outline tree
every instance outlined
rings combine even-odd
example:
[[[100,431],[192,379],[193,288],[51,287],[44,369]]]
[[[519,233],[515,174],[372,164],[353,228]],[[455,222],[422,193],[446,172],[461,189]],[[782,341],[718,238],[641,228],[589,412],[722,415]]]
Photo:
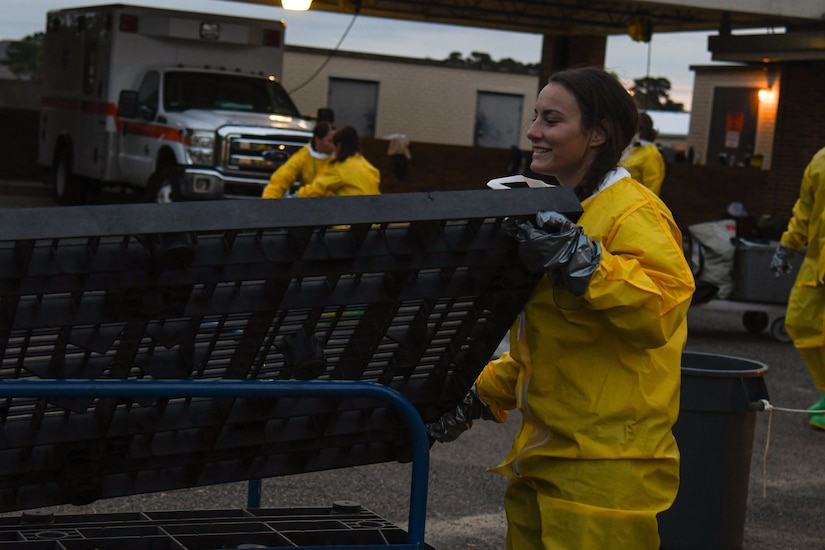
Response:
[[[27,77],[34,81],[38,81],[42,80],[43,65],[44,61],[43,42],[45,36],[43,32],[39,32],[32,35],[26,36],[22,40],[11,43],[8,47],[6,54],[10,71],[19,79]]]
[[[464,66],[466,63],[461,52],[455,51],[450,53],[448,57],[445,61],[450,65],[457,66]]]
[[[497,66],[497,64],[488,53],[483,52],[473,51],[468,59],[470,66],[477,68],[485,69],[489,69],[493,68]]]
[[[539,63],[527,64],[509,58],[505,58],[498,61],[494,60],[488,53],[474,51],[466,58],[462,56],[461,52],[454,51],[444,60],[449,66],[466,67],[487,70],[494,70],[514,72],[538,72],[539,67]]]
[[[659,110],[684,112],[684,104],[673,102],[669,96],[669,92],[671,88],[671,83],[667,78],[661,77],[643,77],[638,79],[634,79],[634,84],[630,90],[639,109],[644,110]]]

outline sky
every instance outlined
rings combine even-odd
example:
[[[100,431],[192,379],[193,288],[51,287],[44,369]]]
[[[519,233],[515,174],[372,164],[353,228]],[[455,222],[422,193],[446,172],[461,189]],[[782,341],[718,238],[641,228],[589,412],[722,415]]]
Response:
[[[525,63],[536,63],[541,60],[541,35],[367,17],[359,15],[341,44],[340,50],[420,58],[445,59],[453,52],[459,52],[466,57],[475,51],[489,54],[495,60],[510,58]],[[635,42],[626,35],[608,37],[605,67],[616,74],[629,86],[634,80],[646,76],[650,64],[649,76],[666,78],[671,82],[670,98],[690,109],[693,80],[691,65],[706,65],[711,63],[711,56],[707,49],[707,33],[671,33],[655,34],[650,43]],[[290,45],[333,49],[338,44],[352,20],[352,15],[314,11],[304,12],[291,12],[278,7],[223,0],[123,0],[126,4],[261,18],[282,19],[287,23],[286,43]],[[104,0],[3,0],[4,15],[0,21],[0,40],[15,40],[44,30],[46,14],[49,10],[114,2]]]

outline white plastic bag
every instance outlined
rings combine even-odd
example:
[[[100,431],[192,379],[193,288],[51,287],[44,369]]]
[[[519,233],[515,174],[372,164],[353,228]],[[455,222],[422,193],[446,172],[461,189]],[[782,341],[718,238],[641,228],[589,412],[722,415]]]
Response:
[[[689,226],[688,232],[692,240],[699,245],[698,255],[695,249],[693,255],[699,257],[699,266],[693,265],[698,280],[714,285],[718,288],[716,297],[720,299],[727,299],[732,293],[734,286],[734,271],[736,228],[735,220],[726,219],[717,221],[706,222]]]

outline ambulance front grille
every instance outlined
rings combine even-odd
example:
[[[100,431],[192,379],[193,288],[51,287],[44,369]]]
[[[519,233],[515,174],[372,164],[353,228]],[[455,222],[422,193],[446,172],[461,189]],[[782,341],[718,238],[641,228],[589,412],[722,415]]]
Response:
[[[262,134],[258,135],[245,133],[231,133],[226,135],[219,141],[220,153],[220,163],[225,173],[237,176],[266,178],[292,155],[305,145],[311,136],[309,132],[294,132],[289,134],[277,133]]]

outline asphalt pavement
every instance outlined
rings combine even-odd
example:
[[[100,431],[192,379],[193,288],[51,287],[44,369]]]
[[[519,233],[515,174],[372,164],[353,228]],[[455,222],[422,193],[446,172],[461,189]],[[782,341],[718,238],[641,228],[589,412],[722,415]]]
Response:
[[[806,414],[784,409],[804,409],[819,398],[801,359],[791,344],[778,342],[767,333],[752,334],[743,327],[741,312],[697,309],[689,312],[689,336],[686,350],[731,356],[761,362],[769,367],[764,376],[773,410],[756,413],[744,534],[743,550],[798,550],[825,549],[825,524],[822,520],[825,503],[825,477],[820,472],[821,452],[825,455],[825,433],[808,427]],[[516,414],[504,425],[478,420],[472,429],[450,444],[436,444],[430,452],[426,541],[438,550],[501,550],[506,530],[503,503],[506,478],[486,472],[506,455],[519,423]],[[271,507],[329,506],[336,500],[352,500],[394,523],[406,528],[409,510],[410,464],[387,463],[269,479],[263,481],[262,506]],[[82,507],[67,506],[54,508],[55,513],[92,513],[145,510],[226,509],[246,506],[246,483],[236,483],[216,486],[106,500]],[[0,182],[0,207],[48,207],[54,204],[46,187],[36,182],[17,182],[11,185]]]

